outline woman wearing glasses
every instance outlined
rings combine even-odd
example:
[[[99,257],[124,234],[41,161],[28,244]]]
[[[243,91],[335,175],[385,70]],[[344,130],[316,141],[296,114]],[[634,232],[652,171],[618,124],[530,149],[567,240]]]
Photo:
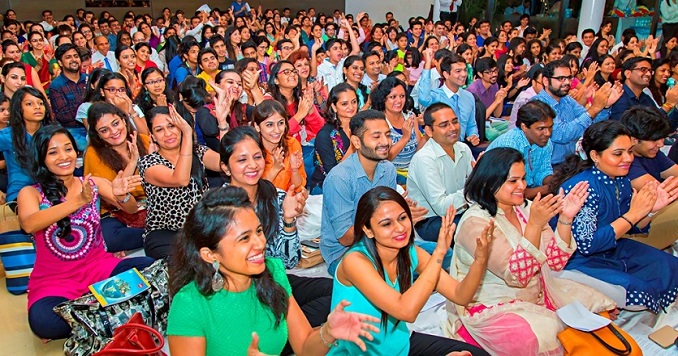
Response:
[[[131,122],[138,132],[148,135],[149,130],[145,120],[144,114],[138,106],[134,104],[131,99],[132,95],[125,78],[122,74],[113,72],[105,72],[100,79],[90,102],[105,101],[111,103],[124,112],[129,118]]]
[[[141,110],[145,117],[150,109],[156,106],[167,106],[174,103],[174,95],[167,84],[167,81],[162,71],[156,67],[150,67],[145,69],[141,73],[141,81],[143,85],[139,94],[135,99],[135,103]]]

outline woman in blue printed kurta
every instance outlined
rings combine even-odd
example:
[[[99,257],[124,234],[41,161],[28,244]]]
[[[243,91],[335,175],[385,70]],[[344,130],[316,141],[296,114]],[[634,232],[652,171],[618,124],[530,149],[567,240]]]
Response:
[[[655,213],[678,197],[678,180],[672,179],[663,183],[651,182],[634,194],[629,180],[626,176],[633,160],[631,135],[621,124],[611,121],[604,121],[593,125],[585,131],[582,145],[588,157],[583,161],[576,157],[569,158],[566,164],[555,175],[565,180],[561,185],[566,194],[578,182],[589,181],[589,196],[584,206],[573,221],[572,233],[577,243],[577,249],[565,269],[574,269],[611,284],[619,285],[626,289],[626,305],[645,306],[655,313],[675,302],[678,291],[678,274],[672,272],[678,270],[678,258],[649,246],[623,237],[628,233],[646,232]]]

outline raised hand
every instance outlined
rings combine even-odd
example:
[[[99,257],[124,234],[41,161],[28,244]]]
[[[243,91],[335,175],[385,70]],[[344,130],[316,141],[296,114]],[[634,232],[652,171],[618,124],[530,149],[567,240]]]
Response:
[[[678,181],[675,176],[671,176],[658,185],[657,190],[657,199],[653,207],[652,212],[656,212],[660,210],[677,199],[678,197]]]
[[[520,79],[516,87],[517,88],[519,89],[524,87],[530,84],[531,83],[531,79],[527,77],[525,77]]]
[[[564,195],[564,191],[561,187],[559,194],[561,197],[564,196],[563,201],[563,206],[560,215],[564,217],[569,220],[572,220],[578,213],[588,197],[589,193],[588,192],[589,185],[587,181],[583,181],[576,184],[570,191],[567,195]]]
[[[131,133],[131,143],[129,140],[127,143],[129,152],[129,156],[130,162],[137,162],[140,156],[137,144],[137,132],[135,131]]]
[[[303,155],[301,151],[297,151],[290,154],[290,167],[292,171],[298,171],[301,166],[302,166],[303,162]]]
[[[490,247],[492,242],[495,225],[494,219],[490,219],[490,220],[481,233],[476,239],[476,249],[474,255],[475,260],[483,264],[484,264],[488,261]]]
[[[658,183],[655,181],[650,181],[643,186],[638,192],[634,188],[634,192],[630,203],[629,212],[637,215],[640,220],[649,214],[653,209],[657,200],[657,193]],[[633,221],[636,223],[639,221]]]
[[[91,180],[91,174],[87,174],[82,181],[82,189],[79,196],[80,202],[84,205],[91,203],[93,199],[93,184]]]
[[[456,214],[456,211],[453,205],[450,205],[446,211],[446,215],[442,217],[441,228],[440,228],[437,242],[436,246],[436,250],[438,250],[443,254],[445,254],[453,243],[454,236],[454,232],[456,229],[456,225],[454,222],[454,218]]]
[[[379,323],[379,319],[365,314],[348,312],[343,309],[351,303],[343,299],[328,316],[327,321],[327,332],[333,339],[350,341],[356,344],[364,353],[366,350],[366,346],[362,338],[372,341],[373,337],[371,332],[379,333],[379,329],[372,323]]]
[[[411,137],[413,133],[414,123],[415,120],[410,119],[406,118],[404,121],[402,128],[402,139],[406,141],[408,141]]]
[[[112,191],[114,195],[119,196],[124,196],[133,190],[137,187],[141,185],[142,179],[139,175],[135,175],[127,177],[124,177],[124,173],[121,169],[116,176],[116,177],[111,183]]]
[[[533,201],[531,207],[529,221],[532,222],[537,226],[543,226],[554,216],[561,212],[563,205],[563,197],[560,195],[556,195],[550,194],[543,197],[542,198],[541,193],[537,193],[537,195]]]
[[[610,94],[608,100],[605,107],[609,107],[616,103],[619,98],[623,95],[623,86],[620,82],[616,82],[612,87],[610,91]]]
[[[606,106],[611,94],[612,86],[610,83],[606,83],[598,89],[595,94],[593,98],[593,106],[598,107],[596,108],[602,109]]]
[[[277,169],[278,170],[282,170],[284,167],[284,153],[282,147],[277,147],[272,150],[273,164],[273,168]]]
[[[175,126],[181,130],[182,134],[186,137],[186,135],[191,136],[193,131],[193,129],[189,123],[177,112],[174,106],[169,106],[170,118],[170,122]]]

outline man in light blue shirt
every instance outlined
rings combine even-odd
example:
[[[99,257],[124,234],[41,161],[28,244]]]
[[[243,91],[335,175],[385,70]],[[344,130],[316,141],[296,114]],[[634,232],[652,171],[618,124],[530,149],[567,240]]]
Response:
[[[575,152],[576,142],[582,137],[583,133],[592,123],[608,119],[610,115],[609,107],[622,95],[608,83],[599,88],[596,92],[591,106],[586,109],[568,95],[571,88],[572,75],[568,62],[561,60],[549,62],[544,68],[542,74],[542,82],[544,89],[536,95],[535,99],[545,102],[556,112],[551,140],[553,144],[552,165],[557,165],[563,163],[567,157]]]
[[[443,58],[440,64],[442,76],[445,80],[441,88],[431,89],[431,85],[430,81],[431,77],[430,73],[432,65],[433,53],[431,49],[424,50],[425,60],[424,69],[420,77],[420,84],[418,90],[418,99],[421,106],[426,107],[434,103],[439,102],[448,104],[453,110],[459,119],[460,127],[459,139],[468,143],[472,146],[477,146],[480,142],[477,124],[475,120],[475,100],[472,94],[460,87],[466,84],[467,75],[466,62],[461,56],[455,55]]]
[[[544,196],[550,193],[549,184],[553,176],[553,170],[551,164],[553,145],[550,140],[554,124],[553,118],[557,115],[552,108],[542,101],[534,100],[527,103],[520,108],[517,115],[516,127],[494,140],[487,149],[488,150],[500,147],[509,147],[518,150],[523,156],[525,162],[526,180],[527,187],[524,192],[525,199],[533,199],[539,192]]]
[[[353,223],[358,202],[364,193],[377,186],[385,186],[396,189],[396,171],[394,165],[387,160],[389,150],[391,146],[391,131],[383,113],[375,110],[366,110],[358,113],[352,118],[350,123],[351,135],[350,140],[356,152],[337,165],[328,173],[323,184],[323,205],[321,225],[321,236],[320,251],[328,267],[329,274],[333,276],[344,252],[353,244],[354,238]],[[417,207],[415,202],[408,198],[414,222],[420,220],[428,211],[422,207]],[[418,244],[429,252],[436,246],[431,242],[431,246]],[[452,258],[450,254],[446,259]]]

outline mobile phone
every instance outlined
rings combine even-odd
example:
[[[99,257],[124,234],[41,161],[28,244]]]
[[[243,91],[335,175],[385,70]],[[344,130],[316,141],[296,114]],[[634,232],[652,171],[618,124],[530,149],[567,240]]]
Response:
[[[674,345],[678,339],[678,332],[672,327],[666,324],[665,326],[648,335],[648,338],[663,348],[668,348]]]
[[[303,245],[312,248],[318,249],[319,247],[319,240],[317,237],[316,239],[308,240],[302,240],[301,243]]]
[[[675,86],[675,79],[673,78],[668,78],[667,83],[668,88],[671,88]]]

